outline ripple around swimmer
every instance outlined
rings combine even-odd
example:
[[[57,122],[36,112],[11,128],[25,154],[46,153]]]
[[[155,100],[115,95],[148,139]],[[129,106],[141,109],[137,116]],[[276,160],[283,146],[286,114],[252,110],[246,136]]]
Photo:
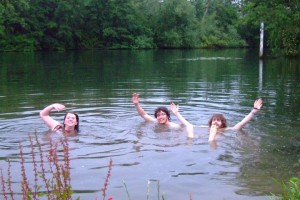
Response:
[[[121,180],[125,181],[132,199],[145,199],[149,179],[150,196],[157,196],[157,186],[159,182],[160,191],[166,193],[166,199],[186,199],[190,193],[192,199],[233,199],[243,200],[266,199],[265,194],[277,192],[275,180],[285,181],[299,173],[299,100],[299,63],[293,60],[266,59],[263,66],[259,65],[256,51],[243,49],[231,49],[229,50],[200,50],[110,51],[42,53],[30,53],[34,59],[28,59],[28,53],[2,53],[1,66],[2,71],[0,102],[0,165],[6,173],[7,159],[11,159],[14,188],[20,188],[21,179],[19,144],[23,144],[25,163],[31,181],[34,176],[31,145],[27,135],[37,133],[43,150],[49,150],[49,141],[58,142],[65,137],[60,133],[49,133],[46,126],[39,117],[40,110],[51,103],[64,103],[68,108],[62,112],[51,111],[51,116],[59,122],[63,121],[64,114],[68,111],[77,112],[80,117],[80,131],[78,135],[68,136],[72,187],[75,196],[81,199],[93,199],[102,197],[101,189],[107,174],[110,158],[113,163],[107,192],[115,199],[124,199],[127,193]],[[169,130],[146,123],[137,113],[130,97],[134,91],[140,94],[140,102],[146,112],[152,116],[157,105],[169,107],[170,101],[179,104],[182,115],[189,121],[196,125],[194,139],[187,139],[184,130],[177,131]],[[242,134],[231,131],[226,132],[217,142],[216,149],[208,144],[207,122],[214,113],[222,113],[227,119],[228,125],[232,126],[250,112],[256,97],[263,97],[264,107],[245,128]],[[178,123],[176,118],[171,112],[171,121]],[[60,159],[63,153],[60,145],[58,151]]]

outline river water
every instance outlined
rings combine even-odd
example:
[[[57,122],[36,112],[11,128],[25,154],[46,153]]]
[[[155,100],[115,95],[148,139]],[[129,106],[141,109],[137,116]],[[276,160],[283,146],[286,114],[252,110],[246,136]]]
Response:
[[[80,132],[77,136],[67,137],[71,162],[71,181],[74,198],[89,199],[103,198],[101,192],[108,169],[110,158],[112,162],[112,169],[106,196],[115,199],[128,199],[127,194],[133,200],[147,199],[156,199],[163,194],[168,200],[197,199],[269,199],[272,193],[276,194],[282,190],[276,181],[285,182],[293,176],[300,177],[300,60],[276,58],[266,58],[260,63],[257,50],[232,49],[230,50],[147,50],[131,51],[123,50],[107,51],[12,53],[0,53],[0,165],[5,177],[8,166],[7,158],[11,161],[13,187],[16,193],[21,193],[20,151],[19,144],[23,146],[28,174],[33,171],[29,135],[37,134],[42,146],[49,144],[50,139],[63,137],[62,135],[48,132],[46,127],[39,117],[39,111],[51,103],[61,103],[67,106],[67,111],[77,112],[80,117]],[[157,106],[168,106],[172,101],[180,105],[181,114],[189,121],[197,126],[195,130],[196,138],[187,140],[185,130],[169,130],[144,121],[136,112],[131,101],[132,92],[140,93],[140,104],[151,115]],[[214,113],[222,113],[227,119],[229,126],[233,126],[252,110],[254,100],[260,97],[264,100],[263,108],[249,124],[240,132],[229,131],[219,138],[216,147],[208,145],[208,129],[203,127]],[[59,121],[63,121],[64,112],[59,113],[52,111],[51,116]],[[175,116],[171,115],[172,122],[178,122]]]

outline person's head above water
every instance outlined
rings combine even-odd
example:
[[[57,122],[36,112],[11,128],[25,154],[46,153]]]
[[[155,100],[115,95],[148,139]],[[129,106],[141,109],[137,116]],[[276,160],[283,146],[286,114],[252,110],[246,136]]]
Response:
[[[215,125],[219,128],[226,128],[227,126],[227,122],[225,118],[222,114],[214,114],[210,119],[208,122],[209,127],[213,126],[211,125]]]
[[[41,111],[40,112],[40,116],[41,118],[46,124],[49,128],[49,129],[53,131],[57,131],[59,130],[68,133],[78,132],[79,130],[79,118],[77,114],[69,112],[65,114],[63,122],[63,124],[55,120],[50,116],[50,112],[53,110],[60,111],[65,110],[66,107],[63,104],[55,103],[46,107]]]
[[[166,124],[167,123],[171,120],[170,116],[170,112],[169,111],[166,107],[162,106],[157,108],[156,108],[154,112],[154,115],[158,122],[158,123],[162,124]]]
[[[132,96],[132,101],[134,105],[136,110],[141,117],[146,121],[152,122],[156,122],[162,125],[166,125],[173,128],[180,128],[180,125],[177,124],[170,121],[171,120],[170,113],[170,112],[167,107],[163,106],[157,107],[154,112],[154,117],[150,115],[140,106],[139,101],[139,94],[135,93],[133,93]]]
[[[68,112],[64,117],[64,123],[63,121],[64,129],[67,130],[74,130],[78,132],[79,132],[79,118],[78,114],[70,112]]]

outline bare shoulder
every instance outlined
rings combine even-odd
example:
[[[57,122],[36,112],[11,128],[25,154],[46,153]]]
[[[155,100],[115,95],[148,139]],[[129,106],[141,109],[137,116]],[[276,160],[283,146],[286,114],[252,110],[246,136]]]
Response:
[[[231,130],[237,130],[233,127],[228,127],[224,128],[220,128],[220,131],[224,131],[223,132]]]
[[[170,122],[169,124],[170,128],[173,128],[178,129],[182,127],[180,125],[173,122]]]

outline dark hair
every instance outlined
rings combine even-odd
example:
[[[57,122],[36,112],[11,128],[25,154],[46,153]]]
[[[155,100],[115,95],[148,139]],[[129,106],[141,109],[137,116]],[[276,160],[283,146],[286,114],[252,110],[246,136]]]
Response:
[[[222,114],[214,114],[208,122],[209,128],[210,126],[211,128],[212,122],[214,119],[218,119],[221,120],[221,124],[222,123],[220,128],[226,128],[227,126],[227,122],[225,118]]]
[[[67,114],[71,114],[75,115],[77,123],[77,125],[75,125],[75,129],[78,133],[79,131],[79,118],[78,114],[70,112],[69,112],[65,114],[64,119],[64,123],[65,121],[65,117],[66,119]]]
[[[154,114],[155,118],[157,118],[157,114],[162,111],[162,112],[166,113],[166,114],[168,118],[168,120],[171,120],[170,116],[170,112],[169,111],[166,107],[162,106],[163,107],[159,107],[155,109]]]

